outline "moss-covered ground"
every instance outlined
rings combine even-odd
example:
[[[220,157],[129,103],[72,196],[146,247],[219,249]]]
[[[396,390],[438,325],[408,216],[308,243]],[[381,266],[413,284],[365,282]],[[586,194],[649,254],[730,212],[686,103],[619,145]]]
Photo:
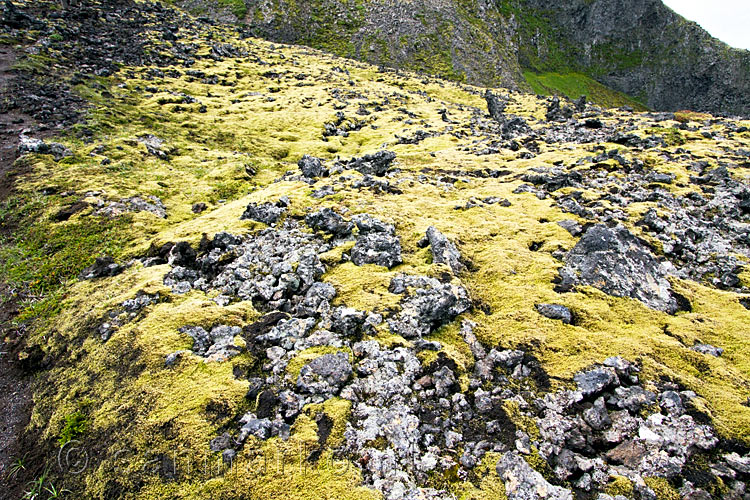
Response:
[[[83,475],[63,475],[61,482],[79,498],[202,498],[227,499],[328,498],[376,498],[376,493],[362,486],[358,467],[333,455],[350,409],[337,399],[307,410],[295,423],[289,441],[248,442],[229,471],[206,444],[249,408],[247,382],[234,376],[256,362],[248,352],[224,363],[208,363],[190,356],[172,370],[163,366],[166,354],[191,347],[190,339],[177,331],[182,325],[246,325],[261,316],[248,302],[221,308],[202,292],[176,296],[162,283],[169,266],[143,267],[136,263],[117,277],[81,282],[75,276],[97,256],[111,255],[121,262],[146,254],[150,246],[175,241],[197,242],[222,230],[245,235],[261,226],[239,218],[248,202],[274,201],[286,194],[301,215],[306,207],[330,206],[350,214],[364,212],[395,224],[404,250],[404,263],[393,269],[345,264],[330,267],[323,279],[336,286],[339,302],[365,310],[385,309],[399,302],[387,289],[391,277],[400,272],[440,273],[427,251],[416,244],[431,224],[453,240],[474,266],[460,277],[480,308],[463,316],[478,323],[477,336],[487,347],[529,347],[557,386],[570,386],[573,373],[614,354],[642,362],[644,380],[667,377],[698,393],[700,404],[724,437],[748,442],[750,411],[746,404],[750,386],[750,313],[733,294],[679,279],[673,285],[693,303],[693,311],[672,316],[649,309],[638,301],[608,296],[593,287],[559,295],[552,284],[560,265],[551,252],[572,248],[577,240],[556,223],[569,217],[547,200],[512,192],[522,182],[514,175],[534,166],[573,162],[589,154],[590,144],[542,145],[538,157],[522,160],[510,151],[478,157],[466,151],[474,139],[468,126],[475,108],[486,109],[480,88],[407,74],[400,75],[307,49],[238,38],[230,28],[208,27],[213,41],[227,41],[248,51],[248,56],[215,61],[201,58],[190,69],[215,78],[217,85],[186,74],[183,67],[163,68],[157,77],[146,67],[124,67],[113,76],[78,85],[74,90],[93,103],[84,123],[89,135],[68,133],[56,138],[74,153],[60,162],[45,154],[24,157],[33,169],[1,209],[22,228],[0,246],[3,276],[28,298],[20,319],[29,325],[28,350],[39,347],[52,362],[37,377],[34,396],[36,407],[30,424],[52,448],[73,437],[89,451],[89,464]],[[349,188],[321,201],[309,195],[328,181],[313,186],[297,181],[274,182],[306,153],[329,160],[369,154],[385,146],[397,153],[398,174],[390,180],[403,194],[381,194]],[[105,197],[112,200],[157,195],[167,208],[166,220],[143,211],[114,218],[96,216],[90,207],[59,223],[52,216],[75,201]],[[140,291],[159,293],[167,299],[150,306],[139,319],[123,326],[105,344],[94,331],[108,312]],[[474,483],[450,479],[459,498],[503,498],[503,486],[493,469],[498,457],[488,454]],[[452,323],[433,334],[464,373],[473,368],[472,354]],[[531,83],[537,92],[557,90],[571,97],[600,91],[587,80],[535,76]],[[335,421],[334,433],[318,463],[308,463],[303,452],[317,443],[314,415],[323,410]],[[509,109],[539,128],[544,103],[531,95],[511,94]],[[337,110],[366,121],[367,126],[344,137],[323,138],[324,123],[335,120]],[[533,307],[542,301],[563,304],[575,311],[576,326],[545,319]],[[714,164],[721,153],[715,141],[693,133],[682,147]],[[138,138],[146,134],[158,135],[173,152],[169,161],[152,156]],[[463,181],[457,184],[420,182],[424,169],[451,171]],[[488,205],[457,211],[470,197],[507,197],[512,206]],[[720,345],[727,350],[721,358],[707,358],[687,348],[697,341]],[[418,144],[396,144],[395,135],[410,136],[418,129],[443,132]],[[484,168],[509,170],[512,175],[487,180],[462,174]],[[655,157],[652,165],[687,179],[687,164],[665,164]],[[205,37],[181,41],[197,44],[204,55],[211,51]],[[194,97],[199,103],[175,104],[176,92]],[[385,344],[407,342],[382,331]],[[732,139],[739,146],[750,143],[747,132]],[[447,109],[454,125],[441,121],[440,109]],[[633,104],[621,96],[612,96],[612,105]],[[198,215],[190,209],[197,202],[209,208]],[[640,115],[626,116],[639,131]],[[373,114],[362,117],[355,114],[361,105]],[[288,370],[299,370],[301,360],[294,360]]]

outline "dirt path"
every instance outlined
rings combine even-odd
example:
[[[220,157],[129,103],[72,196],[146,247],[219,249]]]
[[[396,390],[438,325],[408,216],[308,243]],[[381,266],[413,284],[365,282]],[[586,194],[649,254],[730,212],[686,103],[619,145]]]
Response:
[[[33,404],[31,393],[31,378],[25,374],[19,365],[17,356],[20,349],[23,335],[23,328],[16,328],[12,323],[18,311],[18,304],[8,284],[0,282],[0,498],[20,498],[19,494],[27,475],[23,470],[16,474],[12,474],[12,464],[24,454],[22,439],[24,429],[28,423]],[[24,173],[14,170],[13,166],[16,159],[20,133],[25,127],[36,126],[34,120],[25,115],[12,111],[0,115],[0,203],[4,202],[12,192],[15,179]],[[0,97],[5,96],[10,82],[13,77],[12,67],[17,53],[10,47],[0,46]]]

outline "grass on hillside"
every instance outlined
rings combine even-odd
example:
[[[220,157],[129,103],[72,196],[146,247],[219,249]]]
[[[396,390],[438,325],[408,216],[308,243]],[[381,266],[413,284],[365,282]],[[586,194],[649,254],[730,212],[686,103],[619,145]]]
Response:
[[[535,93],[542,95],[562,95],[574,100],[583,95],[587,96],[589,101],[605,107],[619,107],[627,105],[639,111],[646,111],[647,107],[633,98],[621,92],[612,89],[581,73],[537,73],[530,71],[524,71],[524,77]]]

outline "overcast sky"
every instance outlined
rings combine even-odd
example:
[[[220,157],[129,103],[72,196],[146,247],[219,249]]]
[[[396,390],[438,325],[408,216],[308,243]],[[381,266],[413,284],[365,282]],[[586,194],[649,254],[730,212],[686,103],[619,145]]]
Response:
[[[737,48],[750,49],[750,0],[662,0],[665,4],[675,11],[688,19],[695,21],[715,37]]]

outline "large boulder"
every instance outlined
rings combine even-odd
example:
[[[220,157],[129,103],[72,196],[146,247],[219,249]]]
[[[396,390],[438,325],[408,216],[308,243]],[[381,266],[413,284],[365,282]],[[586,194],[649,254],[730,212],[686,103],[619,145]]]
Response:
[[[646,245],[622,226],[612,228],[599,224],[589,228],[573,249],[565,256],[565,265],[560,271],[560,291],[569,291],[576,285],[586,285],[593,286],[613,296],[637,299],[649,307],[672,314],[684,308],[683,298],[674,292],[667,278],[672,272],[673,268],[669,263],[657,259]]]

